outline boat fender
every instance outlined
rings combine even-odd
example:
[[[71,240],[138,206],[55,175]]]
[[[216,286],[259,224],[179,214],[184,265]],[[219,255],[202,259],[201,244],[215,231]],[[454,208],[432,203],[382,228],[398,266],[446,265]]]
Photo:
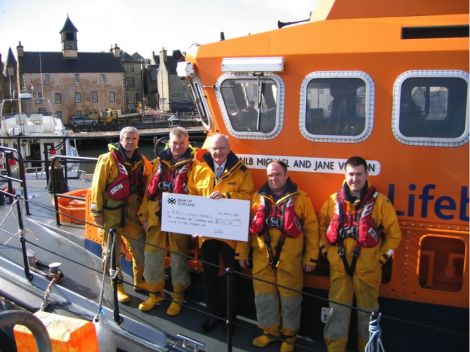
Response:
[[[115,352],[117,349],[115,339],[113,334],[110,328],[104,323],[102,319],[97,321],[93,320],[98,341],[99,348],[99,352]]]

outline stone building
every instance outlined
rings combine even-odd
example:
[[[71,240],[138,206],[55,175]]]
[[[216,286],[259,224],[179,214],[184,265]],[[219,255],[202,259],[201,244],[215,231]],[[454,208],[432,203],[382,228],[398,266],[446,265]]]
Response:
[[[163,48],[158,55],[153,54],[157,69],[157,80],[156,84],[158,97],[157,98],[159,109],[166,112],[170,111],[174,112],[185,111],[194,111],[194,105],[188,89],[182,80],[178,76],[176,70],[178,62],[184,60],[182,53],[178,50],[174,51],[171,56],[167,55],[167,51]]]
[[[108,109],[121,110],[124,106],[124,70],[120,60],[112,53],[79,52],[78,47],[77,30],[68,16],[61,31],[62,52],[31,52],[25,51],[21,43],[17,46],[17,60],[19,61],[21,90],[32,93],[33,97],[49,99],[57,113],[61,114],[65,124],[71,116],[93,112],[99,112]]]
[[[134,112],[139,104],[146,106],[148,100],[145,95],[144,87],[145,77],[144,78],[147,63],[145,59],[137,52],[131,55],[120,49],[116,43],[114,48],[110,48],[115,57],[119,58],[124,69],[124,112]]]

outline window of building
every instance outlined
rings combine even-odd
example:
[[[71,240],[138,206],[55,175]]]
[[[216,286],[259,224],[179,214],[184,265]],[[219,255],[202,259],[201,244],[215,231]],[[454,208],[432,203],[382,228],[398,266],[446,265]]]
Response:
[[[55,93],[54,96],[55,104],[61,104],[62,100],[61,95],[61,93]]]
[[[133,96],[132,92],[126,92],[126,97],[127,103],[132,103],[133,101]]]
[[[79,84],[80,82],[80,76],[77,72],[75,75],[74,73],[74,80],[75,84]]]
[[[134,88],[135,86],[135,78],[131,76],[128,76],[124,78],[124,86],[127,88]]]
[[[94,102],[98,102],[98,95],[97,91],[92,91],[91,94],[91,101]]]
[[[263,139],[274,138],[279,133],[282,126],[282,118],[283,84],[282,80],[277,76],[267,74],[261,77],[245,76],[226,74],[216,84],[219,101],[225,122],[229,129],[230,133],[239,138],[244,138],[251,139],[256,138]]]
[[[43,99],[42,92],[36,92],[36,104],[43,104]]]
[[[114,91],[110,91],[109,94],[109,102],[116,102],[116,93]]]
[[[44,84],[49,85],[50,83],[50,75],[49,73],[45,73],[44,76]]]
[[[141,97],[139,92],[136,92],[135,95],[135,100],[134,100],[136,103],[141,101]]]
[[[372,131],[373,121],[373,114],[374,88],[372,80],[367,74],[357,71],[327,71],[312,73],[305,78],[301,86],[300,127],[303,135],[308,139],[321,142],[352,143],[361,141],[367,138]]]
[[[75,103],[81,103],[81,92],[75,92]]]
[[[444,236],[426,236],[421,239],[419,249],[419,283],[421,287],[432,290],[443,291],[457,292],[461,290],[463,286],[464,268],[466,261],[467,263],[465,244],[461,239]]]
[[[408,71],[398,77],[394,86],[392,128],[395,136],[401,143],[416,145],[443,146],[456,146],[467,142],[469,133],[468,128],[467,93],[468,89],[468,74],[461,71]]]
[[[99,81],[100,84],[105,84],[106,82],[106,78],[105,74],[100,74]]]

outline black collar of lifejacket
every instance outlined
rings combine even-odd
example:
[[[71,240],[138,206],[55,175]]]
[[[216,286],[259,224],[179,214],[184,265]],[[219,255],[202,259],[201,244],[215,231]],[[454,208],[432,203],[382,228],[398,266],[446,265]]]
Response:
[[[274,252],[271,245],[271,240],[268,231],[267,219],[265,219],[264,225],[262,233],[265,244],[268,251],[269,261],[272,269],[276,269],[279,265],[281,252],[286,239],[286,235],[282,228],[278,228],[281,232]],[[259,193],[261,197],[273,199],[274,203],[276,203],[280,200],[283,200],[297,193],[298,189],[297,185],[288,178],[286,184],[285,190],[281,196],[275,197],[270,188],[268,182],[263,185],[258,193]],[[269,200],[265,198],[265,210],[268,217],[271,210],[271,205]]]
[[[346,214],[344,208],[343,199],[353,204],[354,208],[357,210],[361,208],[366,202],[368,202],[375,192],[375,188],[373,187],[369,188],[367,181],[360,193],[360,197],[355,197],[351,195],[348,185],[345,182],[341,191],[341,188],[337,193],[337,204],[340,217],[340,223],[341,225],[345,223],[345,218]],[[348,263],[345,252],[344,243],[345,238],[350,237],[345,234],[345,229],[340,228],[338,236],[338,254],[342,261],[347,274],[352,277],[354,274],[355,268],[361,249],[361,245],[357,239],[358,233],[358,229],[356,228],[352,229],[356,238],[356,244],[353,250],[351,264]],[[360,219],[360,211],[356,216]]]

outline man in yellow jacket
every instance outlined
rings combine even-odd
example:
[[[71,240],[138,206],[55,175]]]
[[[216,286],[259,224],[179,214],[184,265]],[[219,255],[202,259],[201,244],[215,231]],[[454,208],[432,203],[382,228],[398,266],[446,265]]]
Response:
[[[146,182],[151,166],[149,161],[138,150],[139,133],[135,127],[124,127],[120,132],[120,142],[116,144],[110,144],[108,153],[100,155],[94,172],[91,193],[91,211],[97,225],[102,226],[103,242],[103,254],[106,254],[107,233],[110,228],[115,228],[132,255],[134,289],[139,290],[145,289],[145,284],[143,276],[145,232],[140,222],[138,214],[145,188]],[[129,302],[130,298],[121,282],[118,286],[118,302]],[[116,237],[116,253],[120,280],[122,281],[120,254],[119,237]]]
[[[339,304],[351,306],[355,296],[358,310],[358,349],[363,352],[368,340],[368,324],[371,316],[361,310],[372,311],[377,311],[379,291],[381,280],[382,266],[393,254],[401,241],[401,232],[395,210],[389,199],[385,195],[378,193],[368,180],[367,163],[363,158],[355,156],[347,160],[345,166],[345,180],[341,188],[326,201],[321,210],[320,215],[321,252],[326,255],[330,265],[330,287],[329,291],[330,309],[324,332],[324,336],[329,352],[341,352],[346,351],[351,310]]]
[[[217,207],[216,200],[223,198],[242,199],[249,200],[253,192],[253,181],[249,171],[243,163],[230,149],[228,138],[221,134],[215,134],[209,138],[208,145],[209,152],[202,156],[202,161],[195,164],[188,183],[190,194],[209,197],[214,200],[214,206]],[[211,238],[200,237],[199,242],[203,264],[203,274],[206,290],[208,312],[212,315],[226,317],[226,296],[221,289],[219,275],[219,256],[223,257],[224,267],[238,267],[237,259],[241,242]],[[204,333],[211,331],[220,320],[210,317],[203,324],[201,328]],[[231,296],[234,297],[236,283],[232,287]],[[232,304],[236,301],[232,298]]]
[[[140,213],[141,221],[146,229],[145,266],[144,274],[149,292],[149,298],[138,306],[141,311],[149,311],[164,299],[164,288],[165,260],[167,241],[170,250],[172,287],[173,291],[171,303],[166,313],[171,316],[179,315],[184,298],[184,290],[190,286],[190,280],[187,261],[188,249],[190,236],[181,234],[161,232],[161,201],[163,192],[184,194],[188,193],[187,181],[192,168],[193,156],[193,151],[189,146],[189,135],[186,129],[179,126],[170,131],[168,146],[153,163],[152,173],[148,180],[147,187]]]
[[[317,263],[319,254],[319,235],[317,218],[309,196],[297,187],[288,175],[287,165],[281,161],[271,161],[267,167],[267,181],[252,198],[252,221],[250,225],[250,236],[249,244],[253,251],[253,282],[258,325],[262,330],[262,334],[252,341],[253,345],[259,348],[265,347],[282,334],[284,338],[280,352],[294,352],[295,339],[300,326],[302,296],[300,292],[303,287],[303,269],[307,272],[313,271]],[[248,245],[240,255],[240,265],[246,269],[248,265]]]

